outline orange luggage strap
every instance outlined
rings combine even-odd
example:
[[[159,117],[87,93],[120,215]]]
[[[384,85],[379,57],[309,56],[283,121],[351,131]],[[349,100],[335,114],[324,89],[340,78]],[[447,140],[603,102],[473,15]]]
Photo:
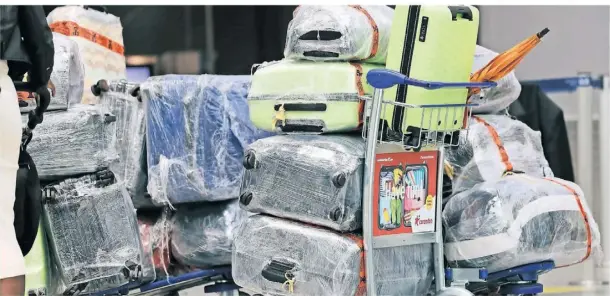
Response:
[[[124,47],[120,44],[103,35],[97,33],[93,31],[86,28],[82,27],[75,22],[69,21],[61,21],[53,23],[49,26],[53,32],[56,32],[68,36],[77,36],[85,39],[97,44],[110,50],[121,55],[124,55]]]
[[[373,37],[371,50],[370,55],[366,58],[369,59],[373,57],[377,54],[377,53],[379,49],[379,30],[378,26],[373,18],[370,14],[366,9],[359,5],[351,5],[349,6],[359,11],[365,15],[368,20],[370,25],[371,25],[373,32]]]
[[[505,167],[505,171],[504,174],[510,174],[514,172],[514,168],[512,163],[511,163],[507,152],[500,137],[495,128],[483,119],[477,116],[473,115],[472,114],[472,118],[479,123],[483,124],[486,127],[498,149],[501,159],[501,160]]]
[[[359,273],[360,279],[355,295],[356,296],[362,296],[366,295],[366,279],[365,258],[365,254],[363,240],[362,238],[356,235],[352,234],[347,234],[346,237],[354,241],[360,249],[360,269]]]
[[[583,262],[589,258],[592,252],[592,233],[588,217],[585,211],[580,197],[576,191],[572,188],[566,185],[555,180],[549,178],[545,178],[545,180],[552,182],[556,184],[560,185],[569,191],[574,197],[577,203],[582,217],[586,227],[587,237],[587,242],[586,240],[587,248],[586,253],[584,257],[579,261],[574,263],[556,267],[561,268],[570,266],[578,264]]]

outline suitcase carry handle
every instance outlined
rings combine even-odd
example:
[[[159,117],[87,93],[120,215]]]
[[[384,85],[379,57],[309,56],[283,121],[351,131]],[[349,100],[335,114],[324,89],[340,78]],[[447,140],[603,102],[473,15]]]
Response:
[[[496,86],[497,82],[441,82],[425,81],[407,77],[407,76],[396,71],[385,69],[375,69],[368,72],[367,77],[367,82],[376,89],[384,89],[392,87],[396,85],[409,85],[424,88],[430,90],[434,90],[444,88],[491,88]]]
[[[30,83],[26,82],[18,81],[14,81],[13,83],[17,91],[36,92],[38,97],[37,107],[29,112],[28,117],[28,121],[27,125],[26,132],[29,133],[39,124],[43,122],[43,114],[47,109],[50,103],[51,95],[48,90],[46,86],[40,87],[39,89],[35,89]]]
[[[458,14],[461,14],[461,18],[471,21],[473,20],[473,16],[472,11],[469,6],[448,6],[448,7],[451,12],[453,21],[457,21]]]
[[[293,272],[296,266],[294,263],[283,262],[276,260],[272,260],[268,264],[267,263],[261,272],[261,276],[267,280],[272,282],[284,284],[288,280],[294,280],[294,274]]]
[[[284,110],[285,111],[305,111],[309,112],[314,111],[323,112],[327,110],[327,105],[324,103],[286,103],[282,104],[278,104],[274,105],[274,110],[278,112],[280,108],[283,104]]]

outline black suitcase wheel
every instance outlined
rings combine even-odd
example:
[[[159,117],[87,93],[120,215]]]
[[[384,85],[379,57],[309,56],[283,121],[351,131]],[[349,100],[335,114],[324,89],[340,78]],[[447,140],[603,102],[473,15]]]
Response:
[[[130,95],[135,98],[140,102],[142,102],[142,100],[140,94],[140,87],[138,86],[136,87],[130,91]]]
[[[250,203],[253,197],[253,196],[252,192],[243,192],[240,196],[239,201],[240,199],[240,203],[246,206]]]
[[[338,207],[333,210],[331,210],[329,218],[334,221],[337,222],[341,219],[342,215],[342,212],[341,208]]]
[[[243,165],[246,170],[254,169],[256,164],[256,157],[254,152],[250,150],[246,152],[246,153],[243,160]]]
[[[100,96],[102,92],[106,92],[109,91],[109,86],[107,81],[103,79],[101,80],[100,80],[95,84],[91,86],[91,90],[94,95],[96,96]]]
[[[342,188],[345,184],[347,180],[347,177],[345,173],[339,173],[334,175],[332,180],[333,184],[336,188]]]

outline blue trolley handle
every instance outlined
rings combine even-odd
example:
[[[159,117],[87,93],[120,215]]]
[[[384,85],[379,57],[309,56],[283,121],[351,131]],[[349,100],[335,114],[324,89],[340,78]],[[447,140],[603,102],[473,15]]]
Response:
[[[367,82],[376,89],[385,89],[397,85],[409,85],[424,88],[430,90],[434,90],[444,88],[491,88],[496,86],[497,82],[459,82],[455,83],[437,82],[419,80],[408,77],[396,71],[385,69],[375,69],[368,72],[367,77]]]

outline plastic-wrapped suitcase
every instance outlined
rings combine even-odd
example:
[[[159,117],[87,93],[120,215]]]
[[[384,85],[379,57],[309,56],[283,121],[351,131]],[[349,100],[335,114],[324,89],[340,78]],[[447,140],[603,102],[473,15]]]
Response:
[[[236,284],[257,293],[275,295],[365,295],[365,286],[364,262],[362,241],[359,236],[350,234],[339,234],[326,229],[268,216],[255,215],[249,217],[238,229],[235,236],[232,261],[233,277]],[[432,245],[418,245],[406,247],[383,249],[375,252],[377,288],[378,295],[425,295],[431,286],[433,276]]]
[[[349,131],[356,130],[361,126],[364,103],[362,96],[372,94],[372,87],[366,83],[366,74],[369,70],[381,67],[370,64],[363,64],[343,62],[332,62],[325,63],[306,61],[283,60],[278,62],[267,63],[259,66],[253,74],[252,83],[248,96],[248,103],[250,107],[250,116],[254,124],[259,128],[270,131],[291,132],[304,132],[315,133]]]
[[[249,119],[246,97],[250,84],[249,76],[191,75],[168,75],[150,78],[141,85],[140,92],[145,104],[146,119],[148,166],[148,191],[155,202],[175,204],[198,201],[216,201],[237,198],[243,170],[242,161],[245,147],[256,140],[272,134],[255,129]]]
[[[508,108],[512,103],[518,99],[521,91],[521,86],[513,70],[509,74],[497,81],[497,86],[492,88],[482,89],[480,93],[474,95],[469,98],[469,102],[477,105],[472,108],[472,114],[495,114]],[[477,45],[476,48],[472,70],[473,73],[477,71],[485,66],[499,54],[482,46]]]
[[[280,135],[256,141],[248,149],[244,158],[245,172],[241,188],[240,201],[242,207],[251,212],[269,214],[332,228],[341,231],[348,231],[361,228],[364,157],[365,143],[360,136],[334,135]]]
[[[468,82],[472,68],[479,25],[479,13],[477,8],[470,6],[415,5],[406,6],[397,5],[395,10],[388,50],[386,68],[397,71],[411,78],[429,81],[452,82]],[[456,108],[432,109],[410,108],[389,105],[381,116],[388,122],[388,126],[393,130],[417,137],[425,130],[442,131],[457,131],[463,126],[464,107]],[[432,90],[404,85],[400,85],[386,90],[384,94],[386,100],[416,105],[425,105],[462,104],[466,103],[468,90],[464,88],[447,88]]]
[[[172,234],[171,238],[172,254],[176,260],[182,264],[198,268],[205,268],[214,266],[231,265],[231,251],[233,244],[233,237],[235,229],[245,220],[247,213],[239,207],[237,200],[230,200],[193,206],[185,206],[179,207],[172,219]]]
[[[84,66],[77,43],[73,40],[65,35],[53,32],[53,41],[55,50],[53,70],[50,79],[55,88],[55,94],[51,99],[50,106],[62,106],[66,107],[72,104],[77,104],[81,102],[83,96],[85,71]]]
[[[126,64],[123,45],[122,26],[119,18],[106,12],[80,6],[64,6],[54,9],[46,18],[52,31],[66,35],[77,43],[85,68],[84,84],[89,87],[101,79],[117,80],[126,79]],[[85,88],[81,102],[86,104],[97,103],[97,99],[89,89]]]
[[[146,130],[144,105],[139,96],[139,84],[130,83],[124,80],[112,81],[100,80],[93,87],[93,93],[100,96],[99,102],[105,113],[110,114],[115,118],[115,122],[109,126],[109,154],[117,158],[110,161],[110,169],[118,179],[124,183],[131,197],[136,208],[145,208],[154,206],[146,190],[147,182],[147,171],[145,138]]]
[[[345,61],[364,60],[370,63],[384,64],[387,56],[387,50],[394,10],[387,6],[381,5],[368,5],[364,6],[356,5],[326,6],[316,5],[304,5],[295,9],[292,19],[288,26],[286,46],[284,52],[285,58],[304,59],[318,61]]]
[[[506,172],[522,172],[535,177],[552,177],[553,174],[545,157],[542,145],[540,132],[532,130],[524,123],[504,115],[478,115],[470,117],[469,130],[463,132],[459,139],[460,145],[454,149],[447,149],[445,159],[446,167],[445,171],[452,181],[453,193],[455,193],[472,188],[475,184],[500,179]]]
[[[169,211],[165,208],[159,217],[154,218],[138,214],[138,222],[140,237],[143,248],[143,257],[146,262],[143,266],[143,271],[144,277],[148,274],[153,274],[156,280],[165,278],[169,275],[171,267],[170,248],[170,238],[171,226],[169,218]]]
[[[43,192],[43,204],[46,232],[49,236],[50,248],[57,273],[57,283],[62,282],[66,288],[63,292],[70,294],[91,293],[121,286],[140,279],[142,274],[142,247],[139,237],[135,211],[123,184],[114,182],[114,177],[110,171],[105,170],[100,172],[75,179],[68,179],[46,187]]]
[[[36,135],[28,146],[28,150],[36,165],[40,179],[44,181],[58,180],[72,176],[93,173],[108,165],[109,153],[107,141],[108,125],[114,121],[114,116],[105,114],[96,106],[79,105],[65,111],[49,112],[45,113],[44,121],[36,127]],[[22,116],[23,122],[27,122],[27,116]]]
[[[499,179],[479,184],[473,188],[453,196],[444,207],[443,218],[445,237],[445,254],[449,265],[459,267],[485,267],[491,272],[508,269],[516,266],[548,260],[553,260],[557,266],[577,264],[594,255],[600,250],[600,234],[582,191],[576,184],[556,178],[537,178],[522,174],[512,174]]]

